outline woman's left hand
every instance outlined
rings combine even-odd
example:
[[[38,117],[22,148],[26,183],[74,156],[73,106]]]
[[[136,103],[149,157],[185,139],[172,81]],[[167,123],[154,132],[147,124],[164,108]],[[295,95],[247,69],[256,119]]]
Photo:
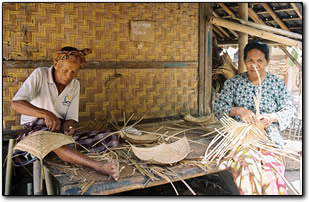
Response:
[[[273,122],[277,122],[277,118],[272,114],[263,114],[257,117],[257,119],[261,121],[264,125],[265,127],[269,127]]]

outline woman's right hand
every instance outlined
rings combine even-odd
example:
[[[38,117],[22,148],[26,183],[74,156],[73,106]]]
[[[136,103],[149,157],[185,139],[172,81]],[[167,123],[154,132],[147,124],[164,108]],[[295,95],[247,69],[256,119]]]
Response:
[[[46,110],[44,113],[44,117],[46,126],[48,127],[50,131],[59,131],[61,128],[61,122],[59,118],[55,116],[52,112]]]

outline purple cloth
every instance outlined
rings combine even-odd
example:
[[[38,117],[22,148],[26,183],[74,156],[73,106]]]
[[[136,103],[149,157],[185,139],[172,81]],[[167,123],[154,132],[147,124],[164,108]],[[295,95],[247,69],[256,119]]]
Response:
[[[98,131],[75,131],[75,134],[72,136],[76,143],[67,145],[75,148],[80,151],[87,152],[98,152],[106,151],[106,147],[116,147],[120,144],[116,135],[112,135],[108,132]],[[24,129],[21,135],[18,136],[16,140],[16,144],[25,137],[30,134],[36,131],[42,130],[49,131],[45,123],[44,119],[38,119],[35,121],[24,124]],[[15,166],[19,166],[26,165],[33,162],[38,158],[25,151],[18,150],[14,150],[12,157],[13,162]],[[101,142],[92,147],[96,142],[101,141]],[[87,150],[83,149],[87,147]],[[61,132],[60,130],[56,132]],[[104,140],[101,139],[105,138]]]

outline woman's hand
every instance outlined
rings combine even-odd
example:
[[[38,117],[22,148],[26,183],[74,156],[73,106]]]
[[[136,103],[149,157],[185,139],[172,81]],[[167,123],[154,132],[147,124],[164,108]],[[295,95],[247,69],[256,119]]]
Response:
[[[48,127],[50,131],[59,131],[61,128],[61,122],[59,118],[57,117],[51,112],[47,110],[45,110],[44,114],[44,118],[46,126]]]
[[[258,122],[257,116],[251,111],[247,109],[240,107],[233,107],[231,111],[230,116],[236,116],[236,115],[240,116],[241,119],[245,122],[249,124],[254,124],[252,125],[257,126]]]
[[[278,122],[277,117],[273,114],[264,114],[257,117],[257,119],[261,121],[265,126],[265,127],[269,127],[273,122]]]

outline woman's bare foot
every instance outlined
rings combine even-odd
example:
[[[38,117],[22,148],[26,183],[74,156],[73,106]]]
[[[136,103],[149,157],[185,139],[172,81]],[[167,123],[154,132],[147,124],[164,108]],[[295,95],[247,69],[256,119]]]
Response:
[[[114,180],[117,181],[119,177],[119,164],[116,160],[116,162],[112,161],[113,162],[105,163],[101,162],[97,162],[96,168],[93,168],[97,171],[109,176],[113,177]]]

